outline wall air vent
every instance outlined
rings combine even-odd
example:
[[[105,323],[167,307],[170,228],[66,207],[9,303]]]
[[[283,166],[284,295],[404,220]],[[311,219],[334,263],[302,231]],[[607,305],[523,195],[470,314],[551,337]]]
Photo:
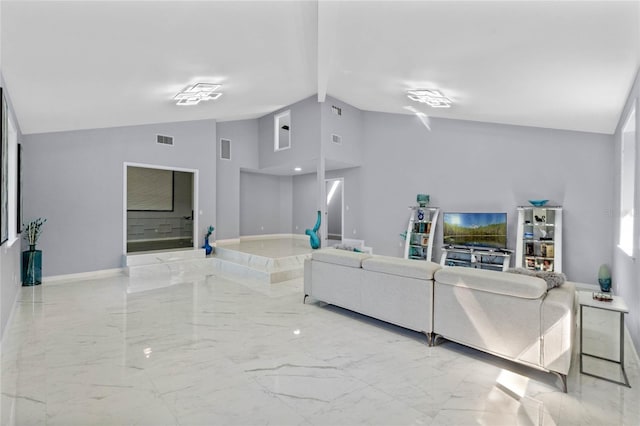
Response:
[[[332,142],[337,144],[341,144],[342,142],[342,136],[336,134],[332,134]]]
[[[331,109],[333,113],[339,116],[343,115],[342,114],[342,109],[336,106],[334,106],[332,105]]]
[[[230,145],[231,141],[229,139],[225,139],[221,138],[220,141],[220,158],[226,160],[230,160],[231,158],[231,149]]]
[[[164,135],[157,135],[157,137],[156,141],[158,144],[174,146],[174,142],[173,137]]]

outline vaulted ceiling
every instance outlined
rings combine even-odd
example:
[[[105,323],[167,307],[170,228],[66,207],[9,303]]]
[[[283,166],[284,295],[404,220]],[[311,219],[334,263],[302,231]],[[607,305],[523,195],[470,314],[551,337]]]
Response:
[[[636,1],[505,1],[501,2],[417,1],[191,1],[4,1],[0,3],[1,68],[24,134],[210,118],[222,121],[259,117],[312,95],[332,96],[361,109],[406,114],[409,105],[429,116],[612,134],[640,62],[640,4]],[[177,106],[172,98],[178,91],[195,82],[221,83],[222,97],[190,107]],[[454,101],[451,109],[436,109],[408,100],[405,91],[416,88],[437,88]]]

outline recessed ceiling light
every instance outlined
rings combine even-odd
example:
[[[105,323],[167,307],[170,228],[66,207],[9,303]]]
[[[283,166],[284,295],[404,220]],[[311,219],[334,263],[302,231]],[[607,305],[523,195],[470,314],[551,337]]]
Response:
[[[296,167],[295,166],[294,171],[299,172],[302,170],[300,167]]]
[[[205,101],[218,99],[223,94],[219,92],[213,93],[222,86],[221,85],[208,83],[197,83],[178,93],[174,98],[174,100],[178,100],[177,105],[185,106],[192,105],[196,105],[201,101]]]
[[[433,89],[418,89],[414,90],[409,90],[407,93],[408,98],[414,101],[424,103],[432,107],[437,108],[447,108],[451,107],[452,101],[441,93],[439,90]]]

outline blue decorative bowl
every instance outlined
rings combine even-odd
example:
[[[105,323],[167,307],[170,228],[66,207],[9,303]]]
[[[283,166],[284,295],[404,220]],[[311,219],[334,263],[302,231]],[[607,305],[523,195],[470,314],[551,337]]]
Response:
[[[541,207],[545,205],[550,200],[529,200],[529,203],[536,207]]]
[[[425,207],[429,204],[430,200],[430,196],[427,194],[417,194],[417,195],[416,199],[420,207]]]

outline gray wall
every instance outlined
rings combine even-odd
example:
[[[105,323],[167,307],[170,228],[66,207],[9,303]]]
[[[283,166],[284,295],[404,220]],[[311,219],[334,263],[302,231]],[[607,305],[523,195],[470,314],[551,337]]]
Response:
[[[9,320],[16,298],[21,285],[21,240],[5,242],[0,248],[0,337],[3,335]],[[0,72],[0,85],[3,89],[4,95],[7,102],[7,106],[12,117],[17,131],[18,143],[21,143],[23,139],[19,124],[13,110],[11,102],[10,93],[4,81],[1,71]],[[9,200],[8,207],[10,211],[15,211],[16,207],[16,200]],[[9,176],[9,182],[15,181],[15,176]]]
[[[551,203],[564,206],[563,270],[572,281],[596,283],[599,264],[612,262],[611,236],[613,232],[610,208],[614,200],[611,185],[613,178],[613,136],[453,120],[431,119],[431,131],[427,130],[415,116],[367,112],[364,118],[364,134],[366,142],[363,164],[359,169],[361,186],[360,224],[363,239],[379,254],[402,256],[404,243],[399,236],[406,228],[409,213],[408,206],[414,204],[417,192],[431,194],[431,205],[441,207],[443,211],[508,212],[508,247],[516,248],[516,207],[527,203],[528,199],[550,199]],[[436,259],[439,259],[442,231],[441,217],[436,232]]]
[[[324,149],[324,154],[328,161],[337,161],[355,166],[360,165],[362,161],[363,146],[363,118],[365,113],[358,109],[337,99],[327,96],[325,102],[321,104],[321,138]],[[332,141],[332,134],[337,134],[342,136],[342,144],[337,144]],[[339,116],[332,112],[331,107],[334,105],[342,109],[342,115]]]
[[[246,172],[240,172],[240,236],[287,233],[291,233],[291,210],[292,178],[288,176],[277,176]]]
[[[240,168],[258,169],[258,119],[253,119],[217,123],[217,149],[216,153],[217,163],[216,171],[217,175],[217,221],[215,234],[217,239],[225,239],[236,238],[240,236]],[[220,138],[231,140],[231,160],[220,160]]]
[[[344,233],[343,238],[354,239],[364,239],[361,227],[363,220],[361,212],[362,201],[361,194],[362,189],[360,168],[350,168],[326,172],[326,179],[343,178],[344,204]],[[316,173],[294,176],[293,181],[293,233],[303,234],[307,228],[312,228],[316,220],[316,206],[317,194]]]
[[[315,95],[301,101],[260,118],[259,123],[259,165],[261,169],[266,168],[284,166],[294,167],[306,161],[318,158],[320,150],[320,107]],[[274,152],[274,116],[288,109],[291,111],[291,149]]]
[[[292,233],[297,234],[304,234],[306,229],[313,228],[317,218],[317,178],[315,173],[292,176]]]
[[[610,182],[609,190],[616,195],[613,202],[612,217],[615,227],[608,241],[612,248],[613,257],[612,278],[612,290],[623,297],[629,308],[629,312],[626,317],[626,324],[637,351],[640,352],[640,285],[640,263],[636,262],[635,258],[629,256],[617,246],[620,226],[620,206],[621,152],[622,131],[627,118],[634,104],[640,96],[640,76],[637,75],[627,100],[614,136],[615,146],[614,156],[612,162],[614,169],[614,175]],[[633,240],[635,245],[634,256],[638,257],[640,248],[638,245],[640,233],[640,188],[640,143],[640,110],[636,103],[636,150],[635,167],[636,171],[635,188],[635,211],[634,235]]]
[[[48,219],[40,244],[43,251],[43,275],[48,276],[122,267],[123,250],[123,162],[130,162],[199,170],[199,227],[196,240],[202,240],[206,227],[215,223],[216,175],[215,147],[216,125],[214,120],[196,121],[29,135],[24,137],[25,174],[24,191],[25,220],[34,217],[44,217]],[[174,136],[174,146],[158,145],[155,141],[157,133]]]

